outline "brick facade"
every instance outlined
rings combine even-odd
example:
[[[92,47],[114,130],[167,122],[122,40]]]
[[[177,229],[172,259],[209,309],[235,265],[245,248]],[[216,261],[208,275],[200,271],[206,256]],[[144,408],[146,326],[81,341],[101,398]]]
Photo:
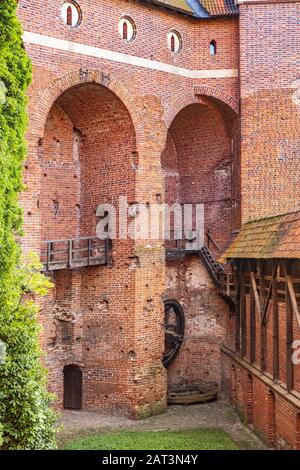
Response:
[[[299,23],[300,5],[296,2],[254,2],[241,4],[239,17],[232,15],[199,19],[142,2],[108,0],[92,2],[81,0],[82,22],[78,28],[66,27],[61,18],[61,1],[20,0],[18,13],[24,29],[24,44],[33,62],[34,74],[29,94],[28,158],[23,172],[27,190],[22,197],[25,219],[24,250],[40,251],[45,240],[95,236],[97,222],[96,207],[102,203],[117,203],[119,196],[127,196],[128,203],[204,203],[205,227],[214,239],[213,254],[218,257],[233,237],[243,221],[298,208],[299,100],[296,62],[300,55],[293,32]],[[212,282],[199,256],[195,255],[167,262],[162,240],[117,240],[113,244],[111,265],[58,271],[52,274],[55,287],[45,301],[41,315],[42,337],[49,374],[49,387],[57,396],[57,409],[63,409],[64,367],[76,365],[83,373],[82,405],[83,409],[112,411],[137,418],[163,411],[166,405],[168,387],[197,384],[224,386],[239,410],[272,445],[278,445],[278,435],[287,445],[299,447],[299,419],[297,406],[288,404],[257,375],[251,373],[237,357],[220,352],[221,342],[230,350],[234,339],[234,317]],[[164,322],[163,299],[176,299],[184,308],[186,324],[185,336],[179,355],[167,371],[161,363],[164,347]],[[136,27],[136,36],[133,42],[123,41],[118,32],[118,22],[122,16],[132,17]],[[180,33],[183,42],[180,54],[173,54],[167,47],[167,34],[173,28]],[[209,47],[212,40],[216,41],[217,55],[211,55]],[[292,418],[288,426],[282,414],[287,408]],[[273,362],[271,349],[267,360]]]

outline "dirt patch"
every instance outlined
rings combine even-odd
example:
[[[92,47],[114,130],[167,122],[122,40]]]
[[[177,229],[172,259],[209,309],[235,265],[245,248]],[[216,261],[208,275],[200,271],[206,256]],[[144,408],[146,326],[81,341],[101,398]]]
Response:
[[[166,412],[160,415],[151,417],[140,421],[135,421],[125,418],[100,414],[92,412],[80,411],[66,411],[62,413],[60,420],[61,428],[59,434],[59,440],[61,445],[75,438],[87,435],[106,432],[115,432],[123,430],[142,431],[168,431],[190,429],[221,429],[228,433],[237,444],[240,449],[255,450],[262,450],[266,448],[254,433],[246,426],[241,422],[238,416],[227,401],[223,399],[219,399],[218,401],[211,403],[187,406],[169,406]]]

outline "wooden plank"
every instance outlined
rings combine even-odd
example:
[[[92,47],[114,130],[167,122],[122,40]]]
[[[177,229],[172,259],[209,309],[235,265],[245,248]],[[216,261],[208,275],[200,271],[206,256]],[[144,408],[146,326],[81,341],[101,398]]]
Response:
[[[240,271],[240,265],[238,261],[236,265],[235,286],[235,317],[235,347],[236,353],[240,353],[240,275],[239,277]]]
[[[277,277],[275,274],[272,281],[273,286],[272,289],[273,294],[272,299],[273,326],[273,380],[279,380],[279,326],[278,305],[277,282]]]
[[[288,273],[286,264],[282,263],[284,271],[286,283],[288,290],[292,307],[292,309],[296,317],[299,326],[300,328],[300,313],[298,307],[297,300],[295,292],[292,278],[290,274]]]
[[[266,323],[262,321],[262,311],[261,313],[261,371],[263,372],[267,369],[266,358]],[[263,262],[260,261],[259,266],[260,288],[260,298],[259,296],[260,304],[261,306],[265,304],[265,286],[264,271],[264,267]]]
[[[262,318],[261,313],[261,307],[260,300],[257,288],[255,274],[251,269],[250,271],[250,277],[251,285],[253,290],[255,302],[256,308],[260,319]]]
[[[288,278],[290,280],[291,262],[287,261],[282,261],[283,268],[286,279],[286,341],[286,382],[287,390],[290,391],[293,389],[294,381],[294,371],[292,359],[293,349],[292,350],[293,338],[293,309],[291,295],[291,289],[289,286]]]
[[[256,360],[256,315],[255,302],[255,298],[252,283],[250,285],[250,364],[254,364]]]
[[[274,264],[274,267],[273,267],[271,280],[269,286],[262,310],[262,317],[261,321],[262,323],[267,322],[267,316],[269,304],[271,297],[273,286],[273,280],[276,276],[279,262],[277,260]]]
[[[246,354],[246,300],[245,279],[245,267],[244,263],[241,263],[240,270],[240,307],[241,329],[241,355],[243,358]]]

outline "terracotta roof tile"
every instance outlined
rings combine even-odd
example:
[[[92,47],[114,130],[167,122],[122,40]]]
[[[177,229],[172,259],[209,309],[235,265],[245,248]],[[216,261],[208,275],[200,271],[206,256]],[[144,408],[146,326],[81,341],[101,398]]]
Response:
[[[200,4],[213,16],[229,15],[238,14],[238,8],[235,2],[235,0],[200,0]]]
[[[191,15],[195,15],[193,10],[185,0],[147,0],[151,3],[159,5],[168,7],[181,12],[187,13]]]
[[[206,12],[211,16],[215,16],[234,15],[238,14],[238,8],[236,5],[235,0],[195,0],[200,6],[199,8],[203,7]],[[177,11],[185,13],[194,16],[202,16],[197,13],[198,10],[195,5],[192,8],[192,2],[188,2],[187,0],[141,0],[143,1],[147,1],[154,4],[171,8]]]
[[[300,211],[296,212],[290,213],[250,222],[244,225],[241,231],[231,245],[222,256],[221,260],[236,258],[262,259],[279,258],[300,258]]]

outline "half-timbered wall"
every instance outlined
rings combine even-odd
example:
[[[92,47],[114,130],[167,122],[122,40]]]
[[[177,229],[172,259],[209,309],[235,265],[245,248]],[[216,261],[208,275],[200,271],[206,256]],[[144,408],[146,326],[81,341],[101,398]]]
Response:
[[[244,260],[235,260],[234,267],[236,281],[233,291],[236,302],[236,309],[230,320],[226,342],[222,348],[223,354],[223,375],[224,387],[236,407],[246,421],[254,426],[258,433],[272,446],[299,448],[296,425],[300,404],[300,364],[296,364],[296,357],[292,357],[296,350],[294,341],[300,339],[300,318],[298,305],[300,298],[300,262],[296,260]]]

